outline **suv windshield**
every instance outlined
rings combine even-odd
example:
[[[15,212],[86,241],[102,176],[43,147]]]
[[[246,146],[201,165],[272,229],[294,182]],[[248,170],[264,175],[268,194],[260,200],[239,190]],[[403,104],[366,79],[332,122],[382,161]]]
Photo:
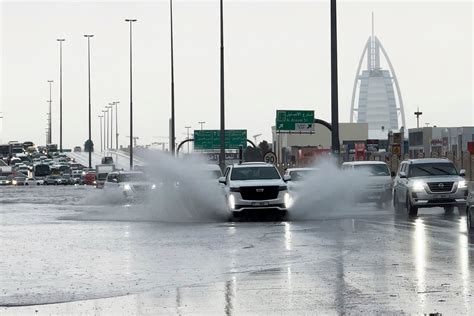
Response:
[[[455,167],[452,163],[427,163],[425,164],[415,164],[410,166],[408,178],[409,177],[435,176],[445,176],[458,175],[457,171]]]
[[[363,172],[367,172],[372,176],[390,176],[390,171],[387,165],[379,164],[365,164],[363,165],[354,165],[354,170],[358,170]]]
[[[272,167],[240,167],[238,168],[233,168],[231,176],[231,180],[263,180],[280,179],[280,176],[276,168]]]
[[[290,171],[289,174],[291,178],[291,181],[300,181],[310,176],[315,174],[315,171],[313,170],[297,170],[293,171]]]
[[[142,173],[130,173],[128,174],[120,174],[119,177],[119,182],[131,182],[146,181],[146,178],[144,174]]]

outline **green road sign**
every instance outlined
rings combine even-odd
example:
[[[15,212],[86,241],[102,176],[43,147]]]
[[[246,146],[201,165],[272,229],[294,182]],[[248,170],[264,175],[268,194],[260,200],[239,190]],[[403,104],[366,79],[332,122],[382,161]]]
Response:
[[[313,127],[314,121],[314,111],[295,111],[277,110],[276,119],[276,131],[311,131]]]
[[[203,150],[220,149],[220,130],[194,130],[194,148],[197,150]],[[225,130],[225,149],[239,149],[240,145],[246,148],[247,138],[247,130]]]

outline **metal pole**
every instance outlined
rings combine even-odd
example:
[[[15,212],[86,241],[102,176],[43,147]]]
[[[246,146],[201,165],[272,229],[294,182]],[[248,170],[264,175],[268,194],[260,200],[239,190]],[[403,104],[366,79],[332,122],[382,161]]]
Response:
[[[338,156],[340,151],[339,133],[338,110],[338,83],[337,50],[337,17],[336,0],[331,0],[331,9],[330,7],[331,15],[331,114],[332,136],[332,150],[333,154]]]
[[[89,168],[92,168],[92,146],[91,141],[92,143],[91,134],[91,86],[90,65],[90,38],[94,36],[95,35],[84,35],[84,37],[86,37],[88,41],[88,97],[89,101],[88,106],[88,121],[89,125],[88,132],[88,139],[89,145],[90,145],[88,158]]]
[[[109,109],[106,105],[107,116],[105,117],[107,117],[106,122],[106,145],[105,149],[108,150],[110,148],[109,145]]]
[[[111,113],[110,116],[110,124],[111,122],[110,131],[110,146],[109,148],[113,149],[113,104],[115,103],[109,103]]]
[[[173,0],[170,0],[170,38],[171,38],[170,42],[171,64],[171,139],[170,150],[172,155],[176,154],[175,153],[175,138],[176,140],[175,131],[175,105],[174,82],[174,51],[173,18]]]
[[[116,111],[115,110],[116,118],[116,150],[118,150],[118,139],[119,135],[118,130],[118,109],[117,104],[118,106],[119,101],[115,101],[117,102],[113,102],[115,103]]]
[[[50,96],[49,101],[49,117],[48,128],[49,128],[48,143],[51,144],[52,142],[52,83],[55,81],[51,80],[48,80],[49,86],[49,92]]]
[[[101,148],[101,153],[103,150],[103,145],[102,130],[102,117],[104,116],[98,116],[100,120],[100,132]]]
[[[62,42],[66,40],[64,39],[57,39],[60,45],[60,152],[63,152],[62,139]]]
[[[190,131],[189,133],[191,126],[185,126],[185,127],[187,130],[187,140],[191,139],[190,138]],[[190,143],[188,140],[187,145],[187,152],[189,155],[190,151],[189,144]]]
[[[220,156],[219,163],[222,171],[225,167],[225,114],[224,81],[224,35],[223,20],[224,16],[223,13],[223,0],[220,0],[220,153],[219,158]]]
[[[207,122],[202,121],[197,123],[200,124],[200,129],[203,130],[203,125]]]
[[[106,117],[106,112],[107,112],[106,110],[102,110],[104,120],[103,131],[103,140],[104,148],[103,148],[105,151],[106,143],[106,121],[105,123]]]
[[[133,88],[132,81],[132,22],[136,22],[138,20],[134,19],[126,19],[125,21],[129,23],[130,29],[130,149],[129,153],[130,157],[130,170],[133,170],[133,118],[133,101],[132,86]]]

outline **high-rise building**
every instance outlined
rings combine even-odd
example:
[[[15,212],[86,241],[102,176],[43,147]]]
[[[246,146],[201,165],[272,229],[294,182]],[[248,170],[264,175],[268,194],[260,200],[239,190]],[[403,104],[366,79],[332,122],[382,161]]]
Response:
[[[374,35],[373,16],[372,17],[372,34],[367,41],[360,59],[354,83],[351,105],[351,117],[350,122],[364,123],[368,123],[369,131],[369,138],[374,139],[386,139],[389,131],[398,132],[402,126],[405,127],[405,119],[402,96],[397,78],[394,69],[386,51],[378,38]],[[384,70],[381,66],[381,57],[383,57],[388,65],[389,70]],[[367,64],[367,68],[361,71],[364,58],[366,56]]]

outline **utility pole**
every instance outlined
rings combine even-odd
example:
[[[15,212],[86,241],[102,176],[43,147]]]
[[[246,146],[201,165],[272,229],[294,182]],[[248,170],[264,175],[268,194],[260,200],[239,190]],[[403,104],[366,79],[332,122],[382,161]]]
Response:
[[[88,158],[89,168],[92,168],[92,149],[93,145],[91,137],[91,123],[92,125],[91,118],[91,86],[90,65],[90,38],[94,36],[95,35],[85,35],[83,36],[87,38],[88,44],[88,101],[89,99],[88,106],[88,120],[89,124],[88,133],[88,145],[89,143]]]
[[[117,151],[119,147],[118,142],[119,133],[118,130],[118,110],[117,106],[120,101],[115,101],[117,102],[113,102],[115,103],[115,107],[116,111],[115,110],[116,118],[116,136],[115,134],[116,138],[116,149]]]
[[[187,140],[191,139],[190,138],[190,129],[193,127],[189,126],[185,126],[185,127],[187,130]],[[188,154],[190,153],[189,144],[189,140],[187,143],[187,150]]]
[[[170,130],[170,147],[171,155],[175,155],[175,142],[176,138],[175,133],[175,105],[174,82],[174,55],[173,22],[173,0],[170,0],[170,37],[171,43],[170,41],[171,69],[171,107]]]
[[[224,19],[223,10],[223,0],[220,0],[220,148],[219,163],[221,170],[224,170],[226,164],[225,163],[225,100],[224,91],[225,93],[224,86],[224,29],[223,24],[224,26],[223,17]]]
[[[414,112],[414,113],[417,118],[417,128],[419,128],[419,118],[423,113],[419,111],[419,107],[418,107],[416,112]]]
[[[62,139],[63,139],[62,134],[62,43],[66,40],[64,39],[57,39],[60,45],[60,89],[60,133],[60,150],[61,154],[63,152]]]
[[[331,9],[330,7],[331,15],[331,114],[332,136],[332,151],[335,156],[339,157],[340,149],[339,133],[338,110],[338,70],[337,47],[337,15],[336,0],[331,0]]]
[[[200,129],[202,132],[203,128],[203,125],[207,122],[203,121],[201,121],[197,123],[200,124]]]
[[[101,145],[101,152],[103,152],[103,144],[102,129],[103,128],[102,123],[102,118],[105,117],[100,115],[98,116],[100,120],[100,137],[101,143],[100,141]]]
[[[133,170],[133,117],[133,107],[132,86],[133,88],[132,81],[133,74],[132,67],[132,23],[138,21],[135,19],[126,19],[125,21],[129,23],[129,28],[130,54],[130,147],[129,151],[130,159],[130,170]]]
[[[48,101],[46,102],[49,102],[49,111],[48,132],[48,143],[51,144],[52,142],[52,83],[55,81],[51,80],[46,81],[49,83],[49,91],[50,97]]]

